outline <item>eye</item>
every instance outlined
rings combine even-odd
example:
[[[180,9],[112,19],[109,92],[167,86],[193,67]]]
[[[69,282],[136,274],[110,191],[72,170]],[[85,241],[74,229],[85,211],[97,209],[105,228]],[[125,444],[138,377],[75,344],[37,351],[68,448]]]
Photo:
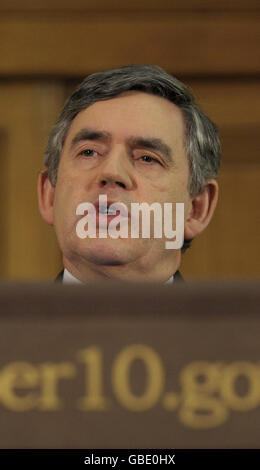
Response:
[[[142,159],[144,162],[149,163],[153,163],[151,162],[158,163],[160,164],[160,162],[156,159],[149,155],[144,155],[139,159]]]
[[[81,155],[88,157],[89,157],[96,156],[93,154],[97,154],[98,153],[94,150],[90,149],[85,149],[81,151],[80,154]]]

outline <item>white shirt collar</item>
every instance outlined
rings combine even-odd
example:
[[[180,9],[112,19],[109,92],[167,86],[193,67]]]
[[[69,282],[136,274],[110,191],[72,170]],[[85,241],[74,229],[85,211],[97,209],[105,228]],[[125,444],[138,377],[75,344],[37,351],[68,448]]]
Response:
[[[65,268],[64,270],[62,283],[67,284],[83,284],[80,280],[76,278]],[[169,284],[174,282],[174,275],[173,275],[164,283],[166,284],[170,283]]]
[[[64,270],[62,283],[65,284],[82,284],[82,283],[79,279],[75,278],[66,268]]]

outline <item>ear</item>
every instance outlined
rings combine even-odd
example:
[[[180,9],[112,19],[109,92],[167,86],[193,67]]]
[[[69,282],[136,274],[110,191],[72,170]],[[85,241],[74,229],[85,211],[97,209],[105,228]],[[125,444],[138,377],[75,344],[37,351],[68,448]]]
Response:
[[[210,221],[212,217],[215,210],[218,198],[218,185],[216,180],[212,179],[207,181],[205,186],[202,192],[197,195],[192,197],[191,200],[192,207],[185,223],[184,232],[184,238],[188,240],[192,239],[198,235],[206,228]]]
[[[38,201],[39,209],[43,219],[49,224],[53,226],[54,220],[54,212],[53,207],[54,201],[55,187],[51,183],[49,179],[48,173],[48,169],[44,168],[40,173],[38,179],[38,184],[37,188],[38,196]]]

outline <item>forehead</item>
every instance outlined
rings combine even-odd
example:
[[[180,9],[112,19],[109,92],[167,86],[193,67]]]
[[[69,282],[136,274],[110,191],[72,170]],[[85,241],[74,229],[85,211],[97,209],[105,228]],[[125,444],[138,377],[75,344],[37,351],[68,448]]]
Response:
[[[74,119],[71,125],[67,138],[68,140],[72,139],[76,132],[85,127],[92,127],[110,133],[112,137],[125,139],[130,136],[141,135],[145,137],[155,137],[164,138],[171,145],[176,145],[177,141],[182,145],[184,141],[184,122],[181,110],[175,105],[169,101],[163,98],[142,92],[134,91],[130,91],[108,100],[98,101],[79,113]]]

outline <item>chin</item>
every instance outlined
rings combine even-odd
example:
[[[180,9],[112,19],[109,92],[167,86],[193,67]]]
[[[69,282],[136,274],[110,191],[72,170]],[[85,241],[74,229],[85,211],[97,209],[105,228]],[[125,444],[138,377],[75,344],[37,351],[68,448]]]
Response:
[[[104,265],[114,266],[123,265],[132,261],[137,257],[136,249],[134,250],[132,246],[126,245],[125,240],[114,239],[97,239],[95,240],[90,240],[84,248],[84,250],[77,251],[81,254],[81,258],[85,258],[89,262],[99,265]]]

